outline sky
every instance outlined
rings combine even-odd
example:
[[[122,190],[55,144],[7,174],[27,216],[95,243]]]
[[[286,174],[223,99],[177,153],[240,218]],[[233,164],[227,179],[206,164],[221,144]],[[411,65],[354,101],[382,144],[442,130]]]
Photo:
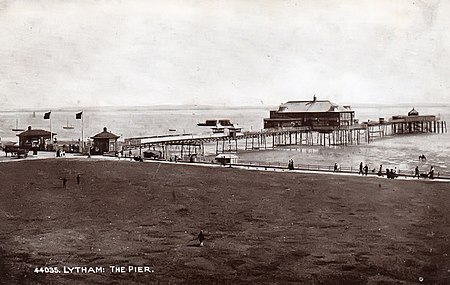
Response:
[[[0,1],[0,98],[3,105],[0,109],[11,108],[40,108],[98,106],[117,106],[190,105],[251,106],[276,105],[289,100],[310,100],[314,94],[320,99],[327,99],[343,105],[352,104],[450,103],[450,1],[362,0],[316,0],[284,1],[270,0],[210,1],[172,0],[158,1],[63,1],[49,0],[17,1]]]

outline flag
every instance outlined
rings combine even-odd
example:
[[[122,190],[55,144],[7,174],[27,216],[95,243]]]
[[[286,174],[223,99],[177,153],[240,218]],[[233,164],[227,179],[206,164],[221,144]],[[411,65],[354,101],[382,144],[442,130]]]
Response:
[[[76,119],[81,119],[82,117],[82,113],[84,112],[78,112],[80,113],[76,113]]]
[[[44,115],[44,119],[50,119],[50,116],[51,112],[46,112]]]

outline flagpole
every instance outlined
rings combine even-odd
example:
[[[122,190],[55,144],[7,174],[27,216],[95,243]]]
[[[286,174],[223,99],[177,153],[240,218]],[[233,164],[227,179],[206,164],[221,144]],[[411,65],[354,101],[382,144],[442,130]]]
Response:
[[[84,124],[83,120],[84,122],[83,116],[84,118],[83,110],[81,113],[81,118],[82,126],[81,130],[82,142],[82,154],[84,151]]]
[[[49,119],[50,123],[50,131],[51,139],[50,137],[51,141],[50,143],[53,147],[53,135],[52,131],[51,116],[51,110],[50,113]]]

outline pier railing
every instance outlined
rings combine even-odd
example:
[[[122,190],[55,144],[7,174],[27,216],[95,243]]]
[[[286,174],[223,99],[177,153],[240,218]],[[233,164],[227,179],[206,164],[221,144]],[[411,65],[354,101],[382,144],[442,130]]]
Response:
[[[334,169],[334,165],[303,164],[294,164],[294,170],[316,171],[321,172],[333,172],[348,173],[359,174],[359,167],[343,167],[339,166],[337,170]],[[231,165],[247,167],[262,167],[283,169],[287,169],[287,163],[275,162],[248,161],[247,161],[234,164]],[[397,169],[396,175],[404,177],[413,177],[416,171],[412,170],[405,170]],[[450,175],[443,173],[442,174],[437,170],[434,175],[436,179],[441,177],[446,179],[450,179]],[[375,175],[379,176],[379,169],[373,168],[368,170],[368,175]],[[386,168],[383,168],[380,174],[386,176]],[[421,172],[421,177],[423,177],[426,173]]]

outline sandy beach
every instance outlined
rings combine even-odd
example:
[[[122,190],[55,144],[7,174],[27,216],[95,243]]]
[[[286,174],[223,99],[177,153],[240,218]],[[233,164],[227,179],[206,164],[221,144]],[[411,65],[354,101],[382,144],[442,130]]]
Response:
[[[369,177],[298,173],[281,173],[250,171],[239,169],[163,163],[144,163],[125,161],[104,161],[72,159],[48,159],[0,164],[1,181],[0,218],[0,284],[146,284],[151,283],[174,284],[362,284],[448,284],[450,280],[450,248],[448,240],[450,233],[450,210],[447,202],[450,198],[450,184],[423,180],[391,180]],[[105,269],[98,273],[34,273],[40,267],[55,268],[94,267]],[[147,266],[152,272],[111,272],[110,266]],[[195,239],[201,229],[205,234],[205,245],[201,248]],[[66,189],[62,184],[62,177],[68,178]],[[80,185],[75,179],[80,174]]]

